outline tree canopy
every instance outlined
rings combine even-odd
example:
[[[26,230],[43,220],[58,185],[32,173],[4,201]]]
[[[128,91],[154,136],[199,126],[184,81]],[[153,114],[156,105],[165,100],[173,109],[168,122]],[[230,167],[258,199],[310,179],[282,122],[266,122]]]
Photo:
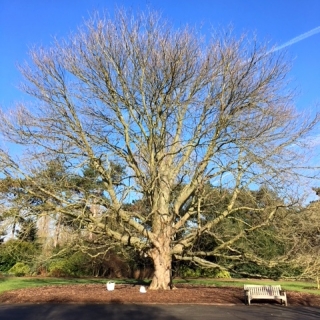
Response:
[[[22,89],[31,96],[32,106],[21,102],[7,114],[1,113],[0,126],[2,137],[12,143],[25,146],[26,156],[16,159],[2,149],[0,156],[4,175],[17,181],[28,181],[24,192],[39,195],[46,205],[46,212],[53,211],[78,221],[94,234],[101,234],[115,242],[134,247],[153,259],[155,271],[151,289],[169,288],[172,257],[210,268],[226,269],[219,261],[229,261],[225,265],[232,268],[236,261],[251,261],[261,263],[267,260],[243,242],[250,235],[267,226],[298,200],[291,192],[298,183],[302,161],[305,151],[301,148],[313,128],[318,124],[319,118],[310,119],[296,111],[287,83],[288,64],[281,52],[277,52],[244,35],[237,39],[229,32],[216,32],[209,38],[201,37],[197,31],[187,27],[177,30],[155,13],[133,15],[120,10],[112,20],[97,14],[75,33],[65,40],[56,40],[51,48],[37,48],[30,52],[31,63],[19,67],[25,79]],[[85,167],[90,169],[95,182],[90,192],[79,192],[84,179],[75,190],[76,180],[69,178]],[[65,170],[56,180],[40,173],[56,158],[61,159]],[[144,202],[144,207],[129,205],[132,199]],[[205,238],[207,246],[195,245]]]

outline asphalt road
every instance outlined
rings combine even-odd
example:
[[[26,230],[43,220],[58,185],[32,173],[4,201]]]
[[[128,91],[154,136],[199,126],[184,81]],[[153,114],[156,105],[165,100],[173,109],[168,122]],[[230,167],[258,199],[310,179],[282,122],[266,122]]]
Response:
[[[103,320],[123,320],[127,319],[134,320],[147,320],[170,319],[175,320],[180,319],[189,320],[193,319],[210,320],[215,319],[232,320],[236,319],[249,320],[265,319],[298,320],[320,319],[320,308],[302,307],[287,307],[271,305],[231,306],[199,305],[135,305],[131,304],[87,305],[65,304],[41,304],[37,305],[0,305],[0,319],[3,320]]]

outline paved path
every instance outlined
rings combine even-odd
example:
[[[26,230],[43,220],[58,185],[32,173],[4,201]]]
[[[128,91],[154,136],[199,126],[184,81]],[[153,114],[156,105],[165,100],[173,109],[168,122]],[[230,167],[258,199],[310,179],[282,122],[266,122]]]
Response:
[[[271,305],[231,306],[197,305],[124,305],[119,304],[99,305],[54,304],[40,304],[38,305],[0,305],[0,319],[3,320],[98,320],[152,320],[168,319],[175,320],[187,320],[191,319],[212,320],[212,319],[235,320],[239,319],[244,320],[270,319],[287,320],[303,320],[320,319],[320,308],[302,307],[287,307]]]

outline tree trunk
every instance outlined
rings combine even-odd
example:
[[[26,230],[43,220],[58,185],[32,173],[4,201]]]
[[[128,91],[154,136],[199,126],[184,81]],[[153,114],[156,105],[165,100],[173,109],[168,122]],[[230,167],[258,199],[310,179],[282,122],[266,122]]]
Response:
[[[150,255],[153,260],[154,266],[154,273],[152,281],[150,285],[149,289],[154,290],[162,289],[167,290],[172,289],[171,276],[171,269],[172,257],[170,251],[170,245],[165,246],[167,247],[162,247],[161,250],[155,248],[150,251]]]

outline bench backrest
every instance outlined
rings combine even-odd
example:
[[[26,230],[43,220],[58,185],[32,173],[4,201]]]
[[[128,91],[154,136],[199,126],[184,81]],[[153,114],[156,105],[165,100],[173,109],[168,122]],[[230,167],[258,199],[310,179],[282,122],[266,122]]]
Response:
[[[265,285],[244,285],[244,290],[248,290],[252,295],[265,295],[276,296],[280,295],[281,287],[280,285],[269,286]]]

